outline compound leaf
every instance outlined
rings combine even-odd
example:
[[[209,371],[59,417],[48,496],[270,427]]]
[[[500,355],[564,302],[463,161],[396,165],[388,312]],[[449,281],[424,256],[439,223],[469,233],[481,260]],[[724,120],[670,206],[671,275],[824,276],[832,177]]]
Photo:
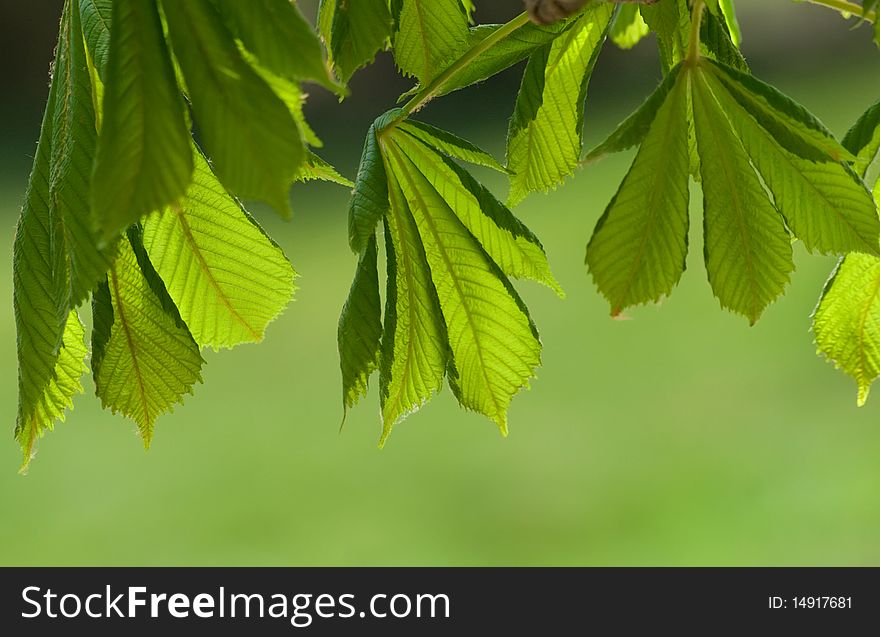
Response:
[[[527,384],[540,362],[540,342],[524,306],[501,271],[443,198],[407,156],[404,148],[396,145],[388,146],[395,177],[408,203],[421,240],[446,327],[453,368],[449,378],[452,389],[463,406],[483,414],[496,422],[503,433],[507,432],[507,408],[513,396]]]

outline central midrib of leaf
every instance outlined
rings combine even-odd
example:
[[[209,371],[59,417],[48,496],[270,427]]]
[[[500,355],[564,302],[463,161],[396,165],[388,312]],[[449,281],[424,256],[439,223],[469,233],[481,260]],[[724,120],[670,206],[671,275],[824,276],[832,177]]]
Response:
[[[129,326],[122,296],[119,286],[116,264],[114,263],[110,269],[111,282],[116,303],[116,310],[119,315],[119,322],[124,332],[131,356],[132,362],[132,369],[137,380],[138,390],[143,406],[143,412],[145,420],[150,420],[149,413],[150,408],[143,377],[138,360],[138,352]]]
[[[421,196],[412,176],[408,165],[409,159],[400,155],[405,155],[405,151],[398,148],[395,144],[391,151],[395,156],[403,177],[407,179],[415,197],[425,212],[424,216],[426,224],[437,245],[438,252],[451,276],[451,280],[460,302],[462,309],[472,333],[480,365],[480,370],[487,387],[491,389],[493,385],[488,376],[486,364],[483,352],[483,345],[479,338],[475,322],[466,302],[464,293],[456,276],[452,275],[454,269],[451,261],[443,245],[438,231],[430,214],[429,209],[425,201]],[[493,390],[488,392],[497,414],[503,414],[504,410],[497,400]],[[453,217],[457,217],[452,210]]]
[[[750,275],[748,279],[748,285],[751,291],[752,318],[759,315],[761,309],[757,287],[757,276],[754,264],[754,257],[747,240],[748,231],[744,221],[746,213],[740,197],[740,192],[733,177],[733,168],[727,152],[722,151],[715,153],[723,167],[724,177],[729,186],[728,190],[732,197],[732,206],[736,211],[735,218],[746,262],[747,269]],[[703,100],[712,100],[704,108],[716,105],[715,98],[701,71],[696,71],[703,91]],[[706,122],[705,131],[710,134],[713,139],[713,148],[722,150],[724,146],[720,144],[713,124]],[[715,107],[720,109],[720,105]]]
[[[184,212],[179,204],[173,204],[171,208],[179,222],[184,236],[197,260],[200,268],[223,305],[229,312],[249,333],[257,342],[261,339],[260,335],[234,307],[215,278],[212,271],[193,236]]]
[[[618,315],[622,310],[623,299],[629,294],[634,281],[639,271],[646,252],[649,237],[659,216],[655,203],[663,190],[655,186],[660,178],[660,171],[656,170],[652,184],[649,209],[651,213],[648,218],[649,222],[645,224],[644,232],[641,233],[639,244],[633,264],[630,268],[623,290],[615,305],[614,314]],[[672,121],[672,125],[667,126],[664,132],[663,146],[669,148],[671,139],[675,136],[677,123]],[[683,90],[678,81],[666,99],[678,99],[677,91]]]
[[[393,215],[400,235],[402,255],[398,255],[398,264],[402,263],[408,283],[406,287],[407,291],[409,313],[408,328],[409,336],[406,340],[406,354],[401,375],[404,379],[409,377],[415,356],[414,350],[417,332],[416,327],[417,323],[414,308],[419,307],[419,302],[415,295],[412,283],[415,279],[410,253],[403,244],[405,237],[406,220],[402,218],[395,205],[389,205],[389,214]],[[400,383],[391,404],[395,408],[389,413],[401,413],[401,403],[405,385]],[[385,160],[385,154],[383,151],[382,160],[388,175],[392,175],[391,168]],[[380,139],[380,145],[383,150],[387,149],[384,139]],[[405,195],[401,192],[399,193],[405,199]]]

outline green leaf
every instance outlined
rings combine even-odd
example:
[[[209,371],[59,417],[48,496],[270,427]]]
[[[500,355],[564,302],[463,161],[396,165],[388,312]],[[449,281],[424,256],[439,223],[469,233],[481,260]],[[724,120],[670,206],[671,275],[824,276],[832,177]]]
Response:
[[[223,188],[202,156],[196,152],[193,182],[181,201],[149,216],[144,223],[144,244],[149,256],[197,343],[215,348],[232,347],[240,343],[261,341],[267,325],[283,311],[293,294],[295,273],[282,251]]]
[[[596,4],[589,7],[572,27],[553,42],[532,55],[527,66],[508,133],[507,164],[511,171],[509,203],[514,206],[534,191],[548,192],[560,184],[565,177],[572,174],[578,163],[582,149],[584,106],[588,82],[596,59],[606,35],[614,8],[609,4]]]
[[[285,216],[289,215],[288,190],[292,177],[305,159],[305,148],[295,121],[284,103],[245,61],[209,0],[164,0],[163,5],[174,50],[186,80],[202,141],[222,183],[239,197],[259,199],[268,203]]]
[[[813,315],[813,328],[818,352],[856,380],[858,387],[858,405],[866,403],[871,384],[880,374],[880,259],[864,254],[850,254],[839,264],[826,285],[821,300]]]
[[[587,263],[599,290],[610,302],[613,315],[618,315],[627,307],[658,300],[671,292],[684,271],[687,252],[688,226],[688,183],[689,161],[687,116],[688,106],[687,75],[680,73],[666,100],[660,106],[629,172],[597,225],[587,250]]]
[[[389,213],[385,217],[385,231],[387,251],[387,285],[385,319],[382,339],[380,369],[380,395],[382,408],[383,430],[379,445],[383,446],[395,425],[407,416],[421,408],[442,386],[449,356],[446,331],[423,245],[409,201],[397,181],[389,183],[390,203]]]
[[[467,48],[469,43],[468,18],[460,0],[403,0],[393,46],[395,61],[403,74],[415,77],[424,85],[443,69],[447,64]]]
[[[163,293],[161,283],[144,254],[139,259],[131,239],[120,242],[118,256],[111,268],[106,284],[99,288],[93,299],[95,319],[93,370],[97,394],[105,407],[129,417],[137,423],[145,446],[149,447],[156,418],[182,400],[201,379],[200,370],[203,362],[198,346],[179,317],[169,313],[159,294]]]
[[[166,48],[161,21],[153,0],[132,0],[128,2],[114,2],[106,75],[101,135],[98,142],[92,181],[92,206],[98,223],[105,237],[112,238],[145,215],[178,199],[186,189],[192,172],[189,133],[169,54]],[[175,6],[174,0],[164,5]]]
[[[235,36],[239,38],[245,47],[255,55],[261,65],[278,75],[294,81],[314,81],[335,92],[342,88],[333,81],[323,57],[323,50],[315,32],[294,3],[289,0],[218,0],[216,4],[232,29]]]
[[[105,73],[110,47],[110,26],[112,22],[112,14],[113,0],[80,0],[80,13],[84,38],[87,49],[101,80],[106,81]]]
[[[83,390],[78,381],[84,370],[85,351],[82,328],[74,308],[88,293],[109,262],[104,251],[97,249],[91,228],[88,201],[88,176],[94,154],[95,118],[82,40],[78,4],[73,0],[65,5],[60,28],[56,62],[36,153],[13,246],[13,308],[17,332],[18,381],[19,401],[15,435],[23,450],[25,468],[30,460],[36,440],[71,406],[73,395]]]
[[[406,120],[396,128],[409,134],[451,158],[461,160],[473,164],[493,169],[504,173],[509,172],[488,153],[470,142],[459,137],[449,132],[415,120]]]
[[[853,170],[861,176],[865,176],[868,170],[880,153],[880,100],[864,113],[847,133],[842,141],[844,147],[856,156],[853,166]]]
[[[543,248],[537,237],[483,186],[464,170],[452,162],[438,156],[439,149],[421,141],[411,140],[402,135],[394,135],[395,144],[406,153],[407,158],[449,207],[497,265],[507,276],[532,279],[549,287],[562,297],[564,293],[552,273]]]
[[[446,202],[406,154],[405,149],[395,143],[388,145],[390,173],[394,175],[393,192],[400,191],[396,196],[405,198],[419,234],[445,323],[454,372],[450,376],[451,388],[463,406],[483,414],[496,422],[503,433],[507,432],[507,408],[513,396],[527,384],[540,362],[540,342],[523,304],[504,275]]]
[[[535,50],[551,42],[575,23],[573,18],[545,26],[540,26],[530,23],[523,26],[480,54],[463,69],[447,81],[438,92],[438,97],[485,80],[529,57]],[[468,47],[474,47],[505,25],[487,24],[471,28],[468,37]],[[414,93],[418,90],[418,86],[404,96]]]
[[[613,42],[620,48],[626,50],[631,49],[641,41],[651,31],[642,17],[638,4],[624,4],[619,9],[610,31],[609,35]]]
[[[745,316],[754,324],[767,306],[783,293],[794,267],[790,239],[779,214],[770,201],[741,143],[736,137],[701,73],[695,73],[692,82],[692,99],[700,161],[705,214],[705,259],[710,283],[722,306]]]
[[[802,158],[814,161],[854,161],[854,156],[836,140],[830,131],[804,107],[754,76],[715,62],[711,62],[711,71],[740,105],[787,150]]]
[[[586,161],[594,161],[600,159],[608,154],[625,151],[642,143],[650,130],[658,111],[665,102],[670,92],[677,82],[682,67],[679,65],[669,71],[659,86],[635,112],[624,120],[606,140],[587,154]]]
[[[274,73],[261,65],[254,55],[242,46],[238,48],[242,56],[259,76],[284,103],[287,107],[296,124],[300,134],[306,144],[313,147],[321,147],[324,145],[306,121],[303,109],[306,97],[300,85],[296,82]]]
[[[387,42],[392,34],[393,22],[388,6],[387,0],[321,0],[319,12],[319,28],[330,53],[331,62],[342,82],[347,83],[356,70],[371,63],[378,51],[385,48]]]
[[[879,255],[880,222],[873,199],[860,178],[846,165],[833,162],[816,163],[797,156],[787,150],[730,94],[726,85],[712,72],[706,72],[704,76],[755,166],[772,193],[777,207],[795,236],[802,240],[808,250],[825,253],[865,252]]]
[[[370,238],[375,234],[376,226],[388,211],[389,205],[389,198],[386,174],[378,142],[377,132],[380,128],[384,117],[375,121],[368,131],[349,208],[348,223],[350,248],[356,253],[363,252]]]
[[[343,403],[346,411],[357,404],[358,400],[367,392],[369,378],[379,366],[380,344],[382,335],[381,304],[378,275],[376,238],[372,236],[360,258],[354,280],[347,300],[341,314],[338,327],[338,344],[343,386]]]
[[[86,299],[90,291],[103,277],[108,268],[114,251],[112,246],[100,248],[98,235],[94,227],[89,207],[90,189],[90,171],[95,160],[97,139],[95,106],[92,97],[91,81],[87,68],[87,58],[83,43],[79,9],[76,2],[70,2],[60,34],[54,73],[55,89],[50,97],[53,101],[51,167],[49,173],[49,203],[58,218],[64,244],[65,271],[56,270],[54,277],[57,284],[69,286],[68,301],[70,307],[76,307]]]
[[[62,340],[55,356],[49,379],[37,392],[32,384],[21,394],[24,385],[30,382],[32,377],[29,371],[21,370],[19,377],[20,395],[29,395],[33,401],[26,413],[21,413],[14,433],[23,451],[22,473],[26,470],[33,456],[36,442],[47,430],[51,431],[56,420],[64,421],[66,409],[72,409],[72,400],[75,395],[83,392],[81,377],[87,370],[85,361],[88,351],[84,343],[84,329],[77,313],[74,309],[69,314],[62,331]],[[20,330],[20,341],[24,332]],[[30,334],[37,333],[36,327]]]

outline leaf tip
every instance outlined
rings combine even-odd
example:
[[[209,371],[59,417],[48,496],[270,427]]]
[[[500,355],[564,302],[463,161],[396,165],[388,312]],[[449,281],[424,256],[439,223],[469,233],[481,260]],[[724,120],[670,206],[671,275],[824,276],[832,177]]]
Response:
[[[858,386],[857,407],[864,407],[867,401],[871,387],[870,382],[859,381]]]

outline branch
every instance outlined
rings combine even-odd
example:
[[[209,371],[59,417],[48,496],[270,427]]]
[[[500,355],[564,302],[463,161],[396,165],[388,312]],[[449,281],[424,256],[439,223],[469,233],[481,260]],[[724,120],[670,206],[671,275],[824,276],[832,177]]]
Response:
[[[467,67],[478,57],[527,23],[529,19],[528,13],[522,13],[496,30],[490,35],[473,46],[422,89],[410,100],[403,106],[399,114],[386,126],[384,130],[392,128],[423,107],[441,92],[446,83]]]
[[[874,10],[863,13],[863,7],[853,2],[846,0],[806,0],[811,3],[824,6],[838,11],[842,13],[846,13],[860,16],[865,20],[874,23],[877,21],[877,15]]]

